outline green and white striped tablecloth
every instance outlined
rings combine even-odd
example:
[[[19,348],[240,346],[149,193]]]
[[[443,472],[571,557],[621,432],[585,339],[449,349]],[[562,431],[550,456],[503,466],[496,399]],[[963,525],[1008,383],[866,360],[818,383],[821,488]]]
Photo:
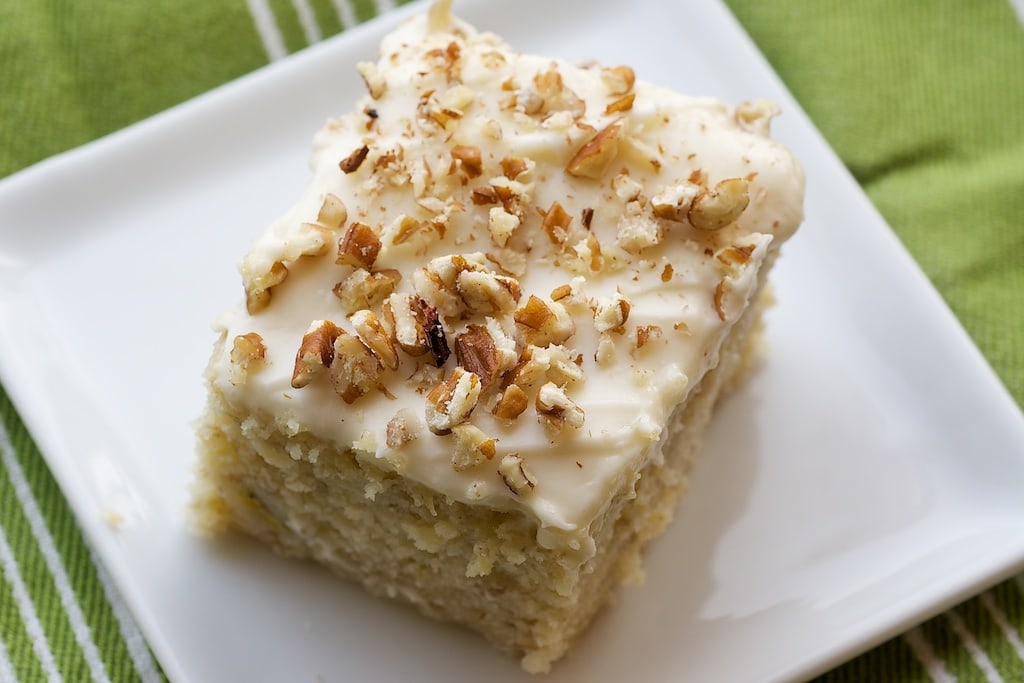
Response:
[[[932,280],[1017,401],[1024,405],[1024,33],[1020,0],[852,0],[843,3],[814,0],[726,0],[738,18]],[[137,121],[390,9],[388,0],[0,0],[0,177]],[[91,551],[8,396],[0,391],[0,681],[156,681],[164,676],[124,604]],[[1018,575],[823,676],[826,681],[1024,681],[1024,580]]]

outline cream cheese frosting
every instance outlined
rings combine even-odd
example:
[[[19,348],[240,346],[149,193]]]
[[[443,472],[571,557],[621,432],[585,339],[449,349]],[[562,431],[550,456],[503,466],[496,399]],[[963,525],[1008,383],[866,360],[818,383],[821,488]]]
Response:
[[[314,139],[312,181],[297,203],[256,240],[241,266],[249,303],[223,314],[214,325],[227,341],[210,364],[210,382],[233,406],[271,414],[288,434],[307,431],[379,467],[420,482],[452,500],[535,515],[541,544],[589,551],[587,529],[616,491],[633,483],[645,463],[660,457],[666,423],[716,361],[721,343],[749,304],[764,263],[802,221],[803,173],[788,151],[767,136],[773,105],[749,102],[733,108],[713,99],[688,97],[639,81],[627,67],[580,66],[514,52],[494,34],[478,32],[452,16],[443,1],[427,15],[411,18],[383,41],[378,61],[359,65],[369,92],[351,113],[327,122]],[[437,385],[463,376],[464,354],[454,354],[436,369],[436,354],[410,355],[395,340],[401,317],[384,309],[420,299],[433,309],[450,348],[469,330],[489,335],[498,369],[492,382],[480,381],[468,415],[451,417],[457,397],[437,404]],[[377,385],[343,397],[326,372],[294,387],[295,357],[312,322],[328,320],[361,342],[354,355],[373,349]],[[255,334],[260,345],[257,361],[239,371],[238,337]],[[495,416],[495,407],[521,393],[529,404],[517,418]],[[527,308],[549,312],[553,335],[537,334],[528,321]],[[296,447],[284,457],[315,460],[320,453]],[[383,330],[390,343],[373,344],[373,329]],[[356,362],[339,345],[337,363]],[[445,416],[431,418],[431,396]],[[461,447],[470,454],[452,462]]]

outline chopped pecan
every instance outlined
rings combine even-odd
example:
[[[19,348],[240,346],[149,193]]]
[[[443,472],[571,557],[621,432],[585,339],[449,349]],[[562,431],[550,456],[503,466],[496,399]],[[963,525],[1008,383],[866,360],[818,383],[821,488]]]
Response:
[[[583,427],[585,418],[584,411],[566,395],[564,389],[552,382],[548,382],[541,386],[535,402],[538,418],[541,422],[557,431],[561,431],[566,425],[575,428]]]
[[[541,226],[544,231],[548,236],[551,242],[560,248],[564,246],[568,238],[572,218],[567,213],[558,201],[554,201],[549,208],[544,214]]]
[[[534,489],[537,483],[536,478],[527,466],[523,458],[516,453],[509,453],[503,457],[498,466],[498,474],[509,490],[516,495],[525,495]]]
[[[454,426],[466,422],[475,408],[481,391],[481,384],[478,376],[459,367],[455,367],[447,379],[435,386],[426,397],[426,408],[425,415],[428,427],[434,434],[443,435],[449,433]]]
[[[371,270],[381,248],[381,242],[376,232],[368,225],[358,222],[353,222],[339,242],[338,251],[336,262],[340,265],[350,265]]]
[[[360,338],[379,360],[384,367],[393,370],[398,369],[399,361],[395,346],[383,324],[372,311],[364,309],[356,312],[350,318],[354,328]]]
[[[401,277],[400,273],[396,270],[391,269],[383,270],[373,273],[361,268],[357,268],[333,288],[333,292],[341,302],[344,311],[348,316],[358,310],[377,307],[394,291]]]
[[[336,229],[341,227],[347,220],[348,215],[346,206],[340,198],[333,194],[327,192],[318,213],[317,222],[329,228]]]
[[[702,190],[693,200],[686,216],[693,227],[701,230],[712,231],[721,229],[737,220],[749,204],[748,182],[741,178],[733,178],[719,181],[712,190]]]
[[[334,345],[334,359],[328,371],[335,391],[346,403],[350,404],[374,388],[383,388],[382,381],[383,368],[376,356],[359,338],[340,329]]]
[[[479,176],[483,173],[483,164],[480,149],[474,146],[461,145],[457,145],[451,149],[451,157],[460,163],[463,170],[469,178],[475,178]]]
[[[309,384],[317,376],[325,372],[332,365],[334,358],[334,344],[341,331],[331,320],[315,320],[310,325],[303,337],[295,359],[291,383],[292,388],[301,388]]]
[[[392,449],[397,449],[419,438],[420,422],[410,408],[402,408],[388,422],[386,426],[386,445]]]
[[[464,471],[493,458],[496,452],[496,440],[488,436],[477,427],[469,423],[452,426],[452,432],[455,444],[455,448],[451,462],[455,471]]]
[[[230,359],[230,380],[232,384],[238,385],[245,384],[250,371],[259,367],[265,362],[266,348],[260,335],[254,331],[234,337],[232,348],[229,355]]]
[[[527,343],[539,346],[545,346],[549,344],[561,344],[571,337],[575,332],[575,325],[571,317],[563,306],[556,302],[547,303],[532,294],[525,304],[515,311],[514,318],[517,328]]]
[[[566,167],[566,172],[579,178],[599,179],[604,176],[611,165],[618,151],[618,142],[623,130],[623,123],[620,119],[611,123],[599,132],[579,149],[570,160]]]
[[[492,411],[495,417],[505,420],[514,420],[520,416],[527,408],[529,404],[529,400],[528,396],[519,385],[514,383],[507,386],[499,396],[497,401]]]
[[[364,145],[355,149],[350,155],[339,162],[339,168],[346,174],[350,174],[358,170],[367,156],[369,151],[369,146]]]

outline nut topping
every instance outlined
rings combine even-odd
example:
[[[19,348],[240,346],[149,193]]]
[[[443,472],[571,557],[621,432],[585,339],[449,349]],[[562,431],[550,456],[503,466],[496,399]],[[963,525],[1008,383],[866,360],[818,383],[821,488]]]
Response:
[[[480,379],[484,389],[494,382],[498,375],[500,359],[496,348],[489,332],[485,326],[476,324],[468,325],[466,331],[458,335],[455,340],[455,352],[459,367],[476,374]]]
[[[375,231],[370,226],[355,221],[350,226],[339,243],[336,261],[339,265],[350,265],[371,270],[381,247],[381,242]]]
[[[245,384],[250,369],[256,369],[265,362],[266,348],[260,335],[254,332],[236,336],[233,341],[233,345],[230,354],[230,380],[232,384],[237,385]]]
[[[329,373],[335,391],[346,403],[350,404],[374,388],[384,388],[381,382],[383,368],[375,355],[359,338],[349,334],[339,328],[339,334],[335,340],[333,361],[330,366]]]
[[[544,231],[548,236],[551,242],[560,248],[564,246],[567,240],[572,219],[562,206],[558,201],[554,201],[549,208],[544,214],[541,226]]]
[[[424,324],[426,320],[422,307],[423,303],[419,298],[407,293],[396,293],[389,296],[383,305],[383,315],[393,336],[393,341],[404,351],[411,356],[416,357],[422,356],[429,351]]]
[[[350,155],[339,162],[339,168],[346,174],[350,174],[358,170],[368,155],[369,149],[367,145],[364,145],[354,150]]]
[[[325,196],[317,217],[317,222],[329,228],[334,229],[340,228],[347,220],[348,215],[346,206],[342,200],[334,194],[328,193]]]
[[[497,402],[492,411],[494,416],[504,420],[512,421],[519,417],[527,408],[529,404],[529,400],[528,396],[519,385],[514,383],[507,386],[499,396]]]
[[[453,426],[452,431],[455,443],[455,450],[452,456],[452,465],[456,472],[460,472],[471,468],[487,460],[491,460],[496,452],[495,438],[489,438],[481,429],[469,423]]]
[[[629,301],[617,291],[615,297],[608,299],[602,299],[598,301],[594,314],[595,327],[598,332],[615,331],[621,331],[629,316],[631,308]]]
[[[362,309],[375,308],[383,302],[395,289],[402,276],[397,270],[389,269],[371,273],[359,267],[333,288],[333,292],[341,302],[343,311],[348,315]]]
[[[452,158],[459,161],[463,170],[469,178],[475,178],[481,175],[483,171],[483,167],[480,149],[478,147],[462,145],[458,145],[452,148],[451,153]]]
[[[556,302],[547,303],[532,294],[525,304],[515,311],[514,318],[517,329],[523,337],[526,343],[542,347],[551,344],[562,344],[575,333],[575,325],[572,318],[561,304]]]
[[[546,382],[539,390],[535,403],[539,421],[557,431],[561,431],[567,425],[574,428],[582,427],[585,418],[584,411],[567,396],[562,388],[552,382]]]
[[[692,201],[701,191],[701,186],[687,181],[681,181],[665,187],[651,198],[651,207],[655,216],[662,219],[680,222],[686,220]]]
[[[330,367],[334,359],[334,344],[341,331],[334,323],[328,320],[315,320],[310,325],[303,337],[298,351],[296,355],[291,383],[292,388],[301,388],[307,385]]]
[[[624,95],[633,89],[635,82],[635,75],[633,69],[627,66],[617,66],[609,68],[603,70],[601,76],[603,82],[608,89],[610,94],[614,96]]]
[[[403,408],[396,413],[386,425],[386,445],[392,449],[397,449],[419,438],[420,422],[410,408]]]
[[[613,122],[599,132],[579,149],[569,162],[566,168],[567,173],[580,178],[599,179],[604,176],[614,160],[618,150],[618,141],[622,134],[623,124],[621,119]]]
[[[499,464],[498,469],[499,476],[512,493],[522,496],[533,490],[536,485],[536,478],[528,468],[524,460],[516,453],[509,453],[503,457]]]
[[[253,275],[249,274],[243,265],[243,279],[246,296],[246,307],[249,314],[255,314],[264,309],[269,305],[271,297],[271,288],[283,282],[289,273],[287,267],[279,261],[275,261],[268,271]]]
[[[475,408],[481,391],[481,385],[479,377],[473,373],[465,371],[460,367],[456,367],[448,378],[433,388],[427,396],[425,415],[428,427],[434,434],[443,435],[450,433],[452,428],[467,421]]]
[[[695,197],[687,214],[689,222],[698,230],[712,231],[721,229],[737,220],[749,204],[748,182],[740,177],[719,181],[712,190],[704,190]]]
[[[372,311],[364,309],[353,314],[350,319],[355,330],[361,339],[374,354],[384,367],[393,370],[398,368],[399,360],[395,346],[382,323]]]

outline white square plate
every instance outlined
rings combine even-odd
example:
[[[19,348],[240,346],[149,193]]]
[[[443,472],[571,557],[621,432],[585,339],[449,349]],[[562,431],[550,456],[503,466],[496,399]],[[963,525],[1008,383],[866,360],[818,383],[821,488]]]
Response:
[[[802,159],[808,174],[807,222],[775,269],[779,304],[769,319],[770,360],[749,385],[722,405],[675,525],[650,549],[647,584],[624,592],[548,681],[756,681],[801,678],[823,670],[1021,568],[1024,553],[1024,419],[940,299],[724,7],[718,3],[602,0],[487,2],[465,0],[456,9],[476,25],[501,32],[517,49],[633,65],[643,79],[734,102],[768,96],[785,109],[775,131]],[[375,600],[311,565],[282,561],[244,538],[209,544],[192,537],[183,522],[194,447],[190,424],[205,402],[200,376],[213,339],[208,322],[242,295],[234,264],[257,233],[292,202],[308,178],[305,162],[312,134],[325,118],[349,109],[363,87],[352,65],[374,55],[378,40],[409,8],[405,8],[96,143],[40,164],[0,183],[0,374],[88,535],[125,596],[169,676],[179,681],[526,681],[516,662],[494,653],[473,634],[422,619],[406,608]],[[125,518],[119,529],[106,524],[110,512]]]

